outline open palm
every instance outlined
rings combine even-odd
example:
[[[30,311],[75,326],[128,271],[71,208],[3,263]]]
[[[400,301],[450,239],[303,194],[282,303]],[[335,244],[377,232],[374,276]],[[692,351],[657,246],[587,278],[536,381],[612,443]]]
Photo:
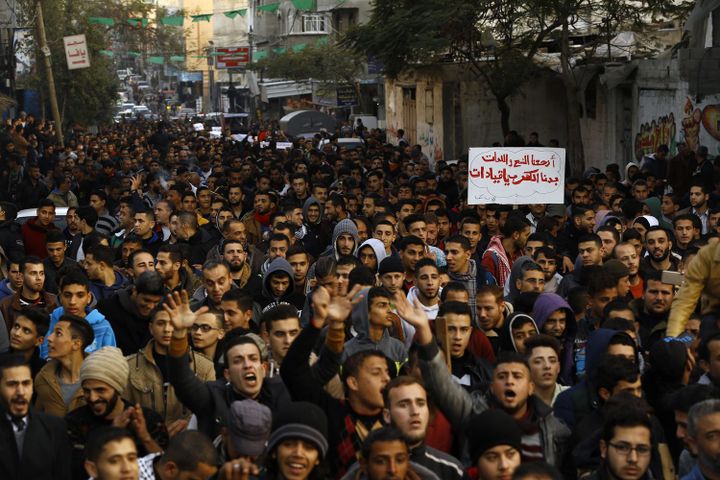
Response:
[[[332,298],[327,306],[327,315],[329,320],[334,321],[345,321],[351,314],[353,306],[357,304],[362,299],[363,295],[357,295],[363,287],[357,284],[346,296],[336,296]]]
[[[169,315],[172,323],[175,329],[186,329],[192,326],[197,316],[208,310],[206,306],[195,312],[191,311],[187,290],[180,292],[173,292],[167,296],[167,301],[163,304],[163,308]]]
[[[414,304],[411,304],[404,295],[396,295],[396,305],[397,311],[401,318],[417,328],[428,323],[428,318],[426,313],[417,299],[415,300]]]

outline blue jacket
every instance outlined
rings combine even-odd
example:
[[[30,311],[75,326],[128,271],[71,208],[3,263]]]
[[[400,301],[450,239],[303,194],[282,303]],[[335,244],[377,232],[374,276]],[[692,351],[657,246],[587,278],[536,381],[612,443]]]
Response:
[[[93,342],[85,349],[85,353],[91,353],[106,346],[116,346],[116,342],[114,332],[110,324],[103,314],[96,309],[92,309],[85,318],[93,329],[95,337]],[[48,349],[47,338],[52,331],[59,320],[60,316],[64,313],[64,307],[58,307],[52,313],[50,319],[50,324],[48,333],[40,347],[40,357],[47,360],[48,354]]]
[[[681,478],[681,480],[705,480],[705,478],[700,469],[698,465],[696,465],[689,473]]]
[[[5,279],[1,281],[0,282],[0,300],[4,299],[4,298],[12,295],[15,293],[10,289],[9,284],[9,279]]]

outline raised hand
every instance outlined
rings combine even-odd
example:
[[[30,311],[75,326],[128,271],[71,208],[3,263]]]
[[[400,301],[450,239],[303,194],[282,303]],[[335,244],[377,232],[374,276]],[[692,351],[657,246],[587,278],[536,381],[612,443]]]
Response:
[[[168,295],[166,301],[163,305],[164,311],[168,313],[175,330],[174,336],[180,337],[186,335],[186,330],[192,326],[197,316],[207,311],[208,307],[203,307],[196,312],[191,311],[187,291],[184,290],[180,292],[175,291]],[[176,331],[179,334],[175,335]]]
[[[326,288],[322,286],[319,286],[313,290],[311,300],[313,312],[313,316],[312,320],[313,324],[316,328],[322,328],[327,320],[328,314],[328,307],[331,298],[330,294]]]
[[[141,405],[137,403],[131,415],[131,423],[136,433],[140,439],[144,442],[151,438],[147,428],[147,424],[143,413]]]
[[[363,296],[357,294],[362,290],[362,286],[356,284],[351,291],[346,296],[334,296],[330,301],[327,307],[327,316],[329,321],[344,322],[351,314],[353,306],[360,302]]]
[[[400,317],[416,328],[416,341],[421,345],[426,345],[432,342],[433,337],[428,318],[426,313],[418,299],[415,299],[412,306],[404,295],[396,295],[396,308]]]
[[[112,426],[123,428],[127,428],[130,423],[134,411],[134,407],[129,407],[115,417],[112,422]]]
[[[179,419],[168,424],[167,428],[169,437],[171,438],[180,433],[186,430],[188,426],[188,421],[183,419]]]
[[[132,177],[131,178],[131,191],[136,191],[141,189],[142,185],[142,179],[141,175],[138,174]]]
[[[417,328],[426,324],[428,324],[429,320],[426,313],[417,299],[414,300],[414,304],[410,304],[405,295],[400,294],[395,297],[397,311],[401,318]]]

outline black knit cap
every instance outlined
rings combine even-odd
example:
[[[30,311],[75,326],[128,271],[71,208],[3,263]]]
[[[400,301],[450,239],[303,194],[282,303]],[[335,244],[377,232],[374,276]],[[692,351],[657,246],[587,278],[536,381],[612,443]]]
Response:
[[[504,410],[492,409],[484,412],[471,418],[466,429],[466,434],[469,441],[469,451],[472,464],[475,465],[479,457],[488,450],[500,445],[513,447],[520,452],[521,448],[522,431],[516,421],[508,414]]]
[[[286,439],[297,438],[309,441],[317,447],[321,458],[325,457],[328,447],[327,438],[328,434],[327,417],[323,410],[315,404],[307,402],[292,402],[280,411],[273,414],[273,427],[266,451],[270,452],[282,441]]]
[[[396,256],[392,255],[387,257],[382,260],[379,266],[379,274],[383,275],[387,273],[396,273],[394,272],[404,273],[405,269],[400,258]]]

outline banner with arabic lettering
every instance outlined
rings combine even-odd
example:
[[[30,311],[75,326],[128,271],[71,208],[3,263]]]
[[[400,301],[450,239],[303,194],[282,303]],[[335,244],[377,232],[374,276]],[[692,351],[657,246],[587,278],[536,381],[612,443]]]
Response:
[[[511,148],[507,147],[489,148],[473,148],[469,149],[468,178],[468,204],[503,204],[507,205],[520,204],[564,204],[565,153],[565,149],[524,147]]]
[[[63,38],[68,68],[70,70],[86,68],[90,67],[90,58],[85,35],[83,34],[79,34],[77,35],[67,36]]]

